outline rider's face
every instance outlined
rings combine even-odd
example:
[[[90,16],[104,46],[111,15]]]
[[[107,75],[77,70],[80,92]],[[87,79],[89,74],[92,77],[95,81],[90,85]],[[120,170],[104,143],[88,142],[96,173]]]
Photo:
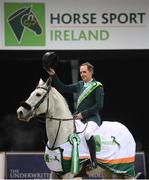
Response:
[[[81,67],[80,65],[80,75],[83,81],[85,82],[89,82],[92,78],[92,73],[93,75],[92,71],[89,71],[87,66],[86,65],[82,65]]]

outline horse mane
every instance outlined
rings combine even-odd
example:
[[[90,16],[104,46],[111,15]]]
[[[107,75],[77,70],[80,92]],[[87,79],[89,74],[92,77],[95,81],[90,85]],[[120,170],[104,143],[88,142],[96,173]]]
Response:
[[[64,110],[68,111],[71,116],[72,114],[70,110],[69,106],[66,100],[62,95],[60,92],[59,94],[59,92],[56,88],[52,87],[52,89],[51,89],[53,93],[53,97],[54,95],[56,102],[57,100],[57,103],[61,104],[61,107],[65,109]]]

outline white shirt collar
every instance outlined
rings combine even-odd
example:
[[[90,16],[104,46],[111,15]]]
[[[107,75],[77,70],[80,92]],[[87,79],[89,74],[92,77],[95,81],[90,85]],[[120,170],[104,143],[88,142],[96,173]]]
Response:
[[[93,77],[90,81],[86,82],[84,82],[84,87],[87,87],[89,84],[93,79]]]

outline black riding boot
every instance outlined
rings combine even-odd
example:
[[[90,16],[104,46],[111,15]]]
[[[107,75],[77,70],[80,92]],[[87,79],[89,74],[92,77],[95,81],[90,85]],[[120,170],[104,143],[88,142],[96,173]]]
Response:
[[[91,163],[93,168],[96,168],[97,167],[96,154],[96,147],[95,140],[93,136],[90,136],[92,137],[88,140],[86,140],[89,150],[91,158]]]

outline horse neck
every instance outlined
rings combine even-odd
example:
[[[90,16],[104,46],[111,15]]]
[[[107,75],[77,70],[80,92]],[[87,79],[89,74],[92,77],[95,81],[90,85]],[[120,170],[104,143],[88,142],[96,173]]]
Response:
[[[47,118],[46,122],[47,136],[48,136],[49,144],[52,146],[56,138],[55,147],[60,147],[58,146],[64,143],[68,140],[68,136],[73,132],[74,127],[72,118],[73,118],[68,106],[65,101],[63,97],[57,92],[59,96],[54,96],[57,97],[49,100],[52,101],[53,101],[52,112],[52,117],[58,119],[58,120],[53,119],[49,120]],[[66,120],[69,119],[71,120]],[[57,133],[58,131],[58,135]]]

